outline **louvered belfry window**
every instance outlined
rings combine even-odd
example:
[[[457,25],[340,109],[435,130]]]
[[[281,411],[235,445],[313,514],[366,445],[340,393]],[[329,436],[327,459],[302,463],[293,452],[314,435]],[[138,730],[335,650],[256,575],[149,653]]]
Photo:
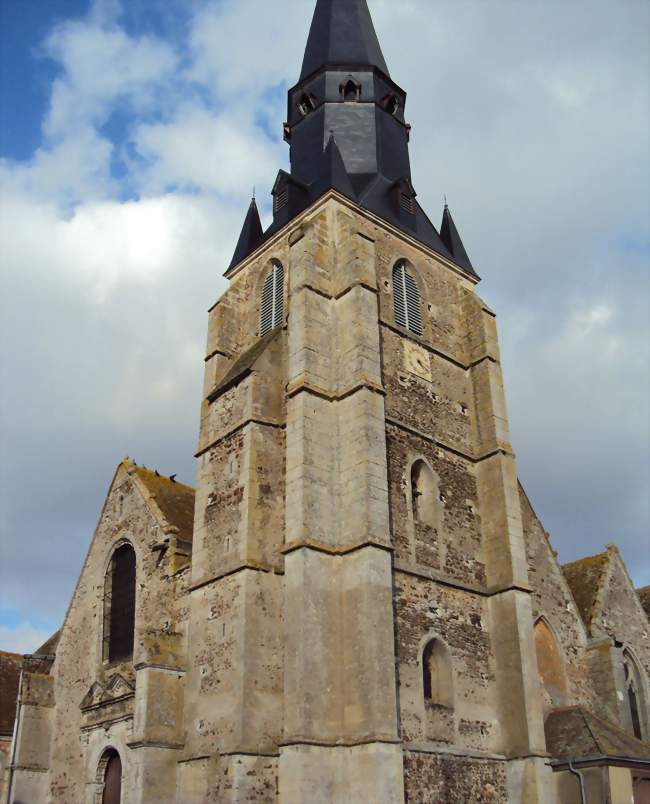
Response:
[[[109,662],[128,660],[133,654],[135,623],[136,567],[135,553],[131,545],[125,544],[117,549],[113,555],[106,580],[105,601],[105,656]]]
[[[282,324],[284,312],[284,267],[279,263],[274,263],[271,271],[265,279],[262,291],[260,322],[260,336],[264,336]]]
[[[408,270],[405,261],[399,261],[393,269],[393,289],[395,322],[399,325],[420,336],[422,335],[422,319],[420,294],[418,286],[413,276]]]

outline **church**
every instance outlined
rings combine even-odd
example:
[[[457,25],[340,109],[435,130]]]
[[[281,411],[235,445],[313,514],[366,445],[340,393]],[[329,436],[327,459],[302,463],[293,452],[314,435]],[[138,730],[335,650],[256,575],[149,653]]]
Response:
[[[479,277],[447,205],[437,229],[419,202],[410,168],[406,92],[392,80],[365,0],[317,0],[300,76],[289,94],[284,137],[290,149],[290,172],[280,171],[272,189],[273,221],[265,230],[253,199],[226,276],[230,286],[209,312],[195,489],[127,459],[118,465],[61,629],[33,656],[0,655],[2,799],[14,804],[203,804],[647,804],[650,800],[650,588],[636,591],[616,547],[562,567],[520,481],[510,439],[495,314],[476,293]]]

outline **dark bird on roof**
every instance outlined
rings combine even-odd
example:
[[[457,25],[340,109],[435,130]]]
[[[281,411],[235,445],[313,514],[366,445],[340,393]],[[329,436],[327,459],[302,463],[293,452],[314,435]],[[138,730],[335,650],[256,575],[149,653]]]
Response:
[[[176,481],[176,474],[172,474],[170,477],[171,482],[175,483]]]

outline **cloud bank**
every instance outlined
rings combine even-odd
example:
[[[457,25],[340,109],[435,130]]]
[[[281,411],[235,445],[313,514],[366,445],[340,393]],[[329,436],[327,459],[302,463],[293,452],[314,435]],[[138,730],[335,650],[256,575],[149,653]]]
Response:
[[[289,155],[281,137],[287,87],[297,79],[313,3],[283,0],[281,6],[256,0],[167,4],[175,16],[157,28],[135,24],[116,0],[92,4],[85,17],[59,22],[35,48],[34,69],[44,60],[57,67],[41,117],[41,144],[25,162],[0,159],[1,331],[5,348],[0,364],[0,525],[2,529],[0,611],[13,613],[0,628],[0,647],[22,651],[36,648],[63,615],[115,466],[125,455],[193,483],[207,309],[224,289],[223,279],[253,186],[263,200]],[[370,1],[392,77],[408,90],[414,182],[424,207],[438,220],[446,192],[471,256],[484,281],[478,290],[498,312],[512,430],[521,478],[563,561],[601,550],[606,542],[616,541],[638,585],[650,583],[648,532],[648,258],[650,254],[648,170],[648,5],[640,0],[529,3],[435,0]],[[165,13],[152,1],[150,12]]]

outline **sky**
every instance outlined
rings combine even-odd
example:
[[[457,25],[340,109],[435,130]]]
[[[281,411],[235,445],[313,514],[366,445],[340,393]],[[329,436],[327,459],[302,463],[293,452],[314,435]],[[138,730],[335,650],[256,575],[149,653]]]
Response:
[[[0,650],[34,651],[61,623],[116,466],[126,455],[193,485],[208,307],[218,298],[253,187],[266,222],[270,220],[270,191],[278,169],[288,167],[288,150],[282,139],[287,90],[298,78],[314,2],[303,0],[0,0],[0,410]],[[497,313],[511,429],[521,479],[563,562],[598,552],[615,541],[637,586],[650,584],[649,455],[649,86],[650,5],[644,0],[399,0],[368,0],[391,74],[407,90],[413,176],[420,203],[439,222],[445,193],[482,283],[477,291]]]

